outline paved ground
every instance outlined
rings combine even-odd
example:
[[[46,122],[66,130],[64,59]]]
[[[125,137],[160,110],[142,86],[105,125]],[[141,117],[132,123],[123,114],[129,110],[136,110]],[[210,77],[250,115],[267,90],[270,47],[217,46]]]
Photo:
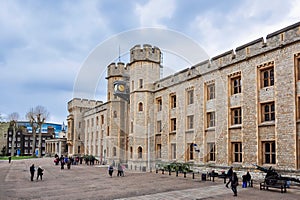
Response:
[[[53,158],[44,158],[40,159],[23,160],[15,161],[14,159],[10,165],[7,161],[0,161],[0,200],[29,199],[45,199],[49,200],[68,199],[111,199],[144,200],[161,199],[165,200],[170,199],[262,199],[289,199],[287,200],[299,199],[300,195],[300,189],[290,189],[286,194],[281,194],[278,190],[270,191],[260,191],[258,187],[250,188],[238,188],[238,197],[233,197],[232,191],[224,186],[223,181],[219,179],[214,182],[200,180],[200,175],[196,175],[194,180],[189,174],[186,179],[181,175],[177,178],[174,173],[172,175],[157,173],[143,173],[132,171],[125,171],[125,177],[117,177],[115,171],[112,179],[108,176],[106,167],[81,165],[76,166],[72,166],[70,170],[65,169],[61,171],[60,166],[54,166],[53,162]],[[33,163],[37,166],[41,165],[45,170],[44,176],[42,181],[30,181],[29,167]]]

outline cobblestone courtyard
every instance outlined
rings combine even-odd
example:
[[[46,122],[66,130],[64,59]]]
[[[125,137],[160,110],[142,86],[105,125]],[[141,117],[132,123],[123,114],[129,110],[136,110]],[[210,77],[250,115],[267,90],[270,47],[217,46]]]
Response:
[[[71,166],[70,170],[65,169],[61,171],[60,166],[53,165],[53,158],[44,158],[40,159],[21,160],[15,161],[14,159],[10,165],[7,161],[0,161],[0,200],[21,199],[90,199],[163,199],[260,199],[299,199],[300,194],[300,190],[291,189],[285,194],[281,194],[279,190],[269,191],[260,191],[257,185],[253,188],[238,188],[238,197],[232,197],[232,191],[224,186],[223,181],[219,179],[214,182],[200,180],[200,175],[196,175],[194,180],[189,174],[185,179],[181,174],[178,178],[173,173],[170,177],[167,173],[163,174],[154,172],[150,173],[131,171],[126,171],[124,177],[116,177],[116,171],[111,179],[108,175],[106,167],[97,165],[92,166],[82,165]],[[40,165],[45,169],[44,175],[42,181],[30,181],[29,166],[34,163],[36,167]]]

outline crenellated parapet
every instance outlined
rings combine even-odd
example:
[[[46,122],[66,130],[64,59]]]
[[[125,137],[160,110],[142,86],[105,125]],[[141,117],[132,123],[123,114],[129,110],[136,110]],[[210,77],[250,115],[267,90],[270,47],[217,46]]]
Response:
[[[127,75],[128,74],[128,70],[127,66],[123,63],[121,62],[117,62],[119,63],[111,63],[111,64],[107,66],[107,75],[106,79],[110,78],[111,77],[122,77]]]
[[[94,108],[96,106],[103,104],[103,102],[101,101],[91,100],[78,98],[74,98],[68,102],[68,108],[69,112],[75,108],[85,108],[89,109],[90,108]]]
[[[138,61],[149,61],[157,63],[160,63],[161,61],[161,52],[159,48],[148,44],[144,44],[143,46],[139,45],[134,46],[130,51],[130,63],[132,63]]]
[[[155,83],[155,89],[158,90],[187,80],[196,76],[200,76],[213,71],[221,69],[240,62],[246,61],[256,56],[281,48],[283,48],[296,42],[300,42],[300,22],[295,24],[274,32],[267,35],[266,40],[262,37],[250,42],[240,46],[234,49],[213,57],[198,64],[169,76],[160,80]]]

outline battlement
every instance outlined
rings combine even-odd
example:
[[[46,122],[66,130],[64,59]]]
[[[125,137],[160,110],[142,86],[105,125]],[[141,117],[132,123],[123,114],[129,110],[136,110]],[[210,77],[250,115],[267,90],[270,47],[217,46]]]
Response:
[[[74,98],[68,102],[68,110],[69,110],[76,107],[81,108],[94,108],[96,106],[103,104],[103,102],[101,101],[91,100],[78,98]]]
[[[211,58],[195,65],[190,68],[185,69],[181,71],[155,82],[155,89],[158,90],[171,86],[195,77],[201,76],[207,73],[217,70],[221,69],[239,62],[242,62],[256,56],[275,50],[279,48],[284,48],[284,47],[300,41],[300,22],[297,23],[267,35],[266,40],[262,37],[245,44],[238,47],[234,50],[230,50],[226,52]],[[135,47],[140,49],[140,46]]]
[[[111,63],[111,64],[107,66],[107,75],[106,79],[110,77],[120,76],[124,76],[124,75],[128,74],[128,69],[126,65],[125,67],[125,64],[121,62],[117,62],[119,63]]]
[[[152,46],[148,44],[144,44],[143,46],[139,45],[137,45],[130,49],[130,63],[138,61],[150,61],[158,63],[162,62],[161,61],[161,52],[159,48],[154,46],[152,48]]]

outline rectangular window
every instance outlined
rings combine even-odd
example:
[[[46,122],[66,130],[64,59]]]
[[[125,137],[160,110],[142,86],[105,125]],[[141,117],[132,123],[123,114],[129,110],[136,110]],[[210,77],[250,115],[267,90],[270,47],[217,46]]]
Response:
[[[107,136],[109,136],[110,132],[109,133],[110,130],[108,125],[107,128]]]
[[[170,95],[170,105],[171,109],[174,108],[176,108],[176,96],[177,95],[174,94]]]
[[[187,93],[187,104],[189,105],[194,103],[194,90],[188,90]]]
[[[134,81],[133,79],[131,84],[132,90],[134,90]]]
[[[233,162],[242,162],[242,143],[240,142],[235,142],[233,143],[232,144],[232,150]]]
[[[104,115],[101,115],[101,123],[103,126],[104,122]]]
[[[194,158],[194,144],[192,143],[188,143],[187,146],[187,160],[193,160]]]
[[[157,111],[161,111],[162,109],[162,100],[163,99],[159,98],[157,100]]]
[[[189,115],[191,116],[187,116],[187,129],[193,129],[194,128],[193,123],[194,125],[194,115]]]
[[[207,85],[207,97],[208,99],[207,100],[215,99],[215,84],[214,83],[212,84]]]
[[[79,128],[81,128],[81,122],[79,122],[78,127]]]
[[[295,62],[297,70],[298,74],[298,80],[300,80],[300,57],[296,58],[296,64]]]
[[[158,122],[157,120],[157,131],[159,134],[162,130],[162,124],[160,119]]]
[[[271,68],[266,69],[260,71],[261,75],[262,88],[264,87],[273,86],[274,84],[274,68],[273,67]]]
[[[143,88],[143,79],[139,79],[139,88]]]
[[[133,133],[133,122],[131,122],[131,133]]]
[[[267,142],[263,142],[263,160],[264,164],[276,164],[276,150],[275,141],[269,141]]]
[[[208,161],[215,161],[215,143],[209,143],[207,144],[208,150]]]
[[[176,159],[176,144],[171,144],[171,159]]]
[[[156,149],[156,158],[161,158],[161,144],[157,144]]]
[[[208,112],[207,115],[207,125],[208,129],[210,127],[215,127],[215,112]]]
[[[269,103],[263,104],[262,105],[262,122],[269,121],[274,121],[275,119],[275,106],[274,102]]]
[[[176,118],[172,118],[171,121],[171,132],[176,131]]]
[[[233,125],[242,124],[242,112],[241,108],[234,108],[232,109],[231,110],[231,119],[232,117],[231,121],[232,119],[231,124]]]
[[[241,76],[237,76],[239,77],[232,78],[231,81],[232,94],[242,93],[241,92]]]

